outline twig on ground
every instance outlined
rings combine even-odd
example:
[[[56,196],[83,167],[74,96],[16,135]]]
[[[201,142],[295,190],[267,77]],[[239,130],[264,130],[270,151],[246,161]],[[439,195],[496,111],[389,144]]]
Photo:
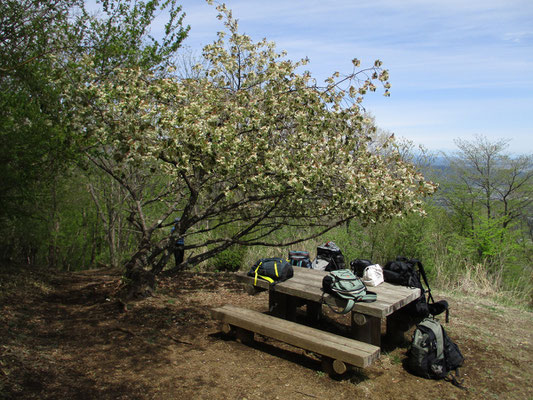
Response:
[[[294,392],[301,394],[305,396],[311,397],[313,398],[317,398],[319,397],[310,394],[295,390]]]
[[[182,344],[193,345],[193,343],[188,342],[177,339],[174,337],[168,334],[162,334],[168,337],[170,339],[177,343]]]

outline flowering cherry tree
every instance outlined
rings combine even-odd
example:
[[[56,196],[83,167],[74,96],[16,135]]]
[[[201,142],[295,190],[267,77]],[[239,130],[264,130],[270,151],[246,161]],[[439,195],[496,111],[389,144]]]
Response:
[[[162,72],[136,68],[117,68],[103,79],[92,72],[91,59],[86,60],[87,84],[76,88],[77,96],[71,96],[77,117],[74,127],[87,141],[87,156],[122,185],[131,197],[130,220],[140,233],[140,248],[126,265],[126,276],[143,285],[133,285],[129,295],[136,295],[139,289],[153,286],[155,275],[162,271],[172,251],[177,237],[185,237],[187,256],[184,263],[194,264],[205,260],[233,245],[284,245],[274,233],[287,226],[315,228],[307,231],[316,236],[351,219],[373,222],[410,212],[423,213],[421,199],[436,188],[393,152],[384,157],[371,145],[361,103],[364,95],[380,86],[388,96],[388,73],[377,60],[371,68],[361,69],[358,59],[353,60],[354,69],[349,75],[334,74],[320,86],[305,68],[306,60],[294,62],[267,40],[255,42],[248,36],[238,32],[238,22],[223,4],[218,9],[226,29],[218,34],[218,39],[203,49],[203,61],[190,79],[178,79],[171,67]],[[171,236],[162,237],[157,232],[172,225],[176,216],[180,217]]]

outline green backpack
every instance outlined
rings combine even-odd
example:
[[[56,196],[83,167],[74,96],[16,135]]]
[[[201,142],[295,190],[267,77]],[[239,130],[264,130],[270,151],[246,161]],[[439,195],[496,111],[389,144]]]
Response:
[[[458,387],[462,387],[458,377],[458,368],[463,365],[464,358],[458,347],[448,336],[445,330],[438,321],[430,318],[426,318],[416,326],[413,336],[412,341],[407,354],[408,356],[406,365],[410,371],[416,375],[427,378],[438,379],[445,379],[449,380]],[[455,372],[455,377],[452,373],[450,372]]]
[[[376,301],[377,297],[376,293],[368,291],[365,284],[349,269],[333,270],[323,278],[322,287],[324,293],[328,293],[347,300],[347,303],[344,309],[340,312],[330,307],[335,312],[341,314],[345,314],[352,310],[356,302],[371,302]]]

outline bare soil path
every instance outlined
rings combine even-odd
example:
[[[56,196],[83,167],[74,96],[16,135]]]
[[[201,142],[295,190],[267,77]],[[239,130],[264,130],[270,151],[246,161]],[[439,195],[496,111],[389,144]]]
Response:
[[[121,312],[112,297],[120,281],[120,273],[112,270],[95,270],[78,273],[55,273],[52,279],[47,271],[31,270],[15,273],[3,267],[0,271],[0,399],[311,399],[521,399],[533,399],[531,380],[533,376],[533,314],[485,301],[448,297],[451,307],[451,323],[445,326],[451,338],[458,344],[466,359],[465,365],[461,370],[466,390],[457,389],[448,382],[421,379],[406,372],[403,366],[407,344],[386,351],[375,365],[361,372],[351,372],[336,380],[323,374],[318,357],[282,343],[259,337],[254,345],[247,346],[223,337],[209,315],[209,308],[229,303],[264,311],[267,304],[266,293],[250,296],[226,274],[196,273],[188,272],[179,277],[161,282],[156,296],[137,302],[128,312]]]

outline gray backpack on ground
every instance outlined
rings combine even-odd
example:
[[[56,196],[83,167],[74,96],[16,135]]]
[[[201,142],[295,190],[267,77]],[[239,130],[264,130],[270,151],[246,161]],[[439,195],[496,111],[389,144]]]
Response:
[[[422,377],[434,379],[445,379],[449,380],[458,387],[462,387],[457,378],[458,372],[458,368],[463,365],[464,359],[458,347],[447,335],[444,329],[437,320],[431,318],[427,318],[418,324],[414,332],[411,344],[407,354],[408,356],[406,364],[409,370],[414,374]],[[451,375],[451,371],[455,372],[455,376]]]

